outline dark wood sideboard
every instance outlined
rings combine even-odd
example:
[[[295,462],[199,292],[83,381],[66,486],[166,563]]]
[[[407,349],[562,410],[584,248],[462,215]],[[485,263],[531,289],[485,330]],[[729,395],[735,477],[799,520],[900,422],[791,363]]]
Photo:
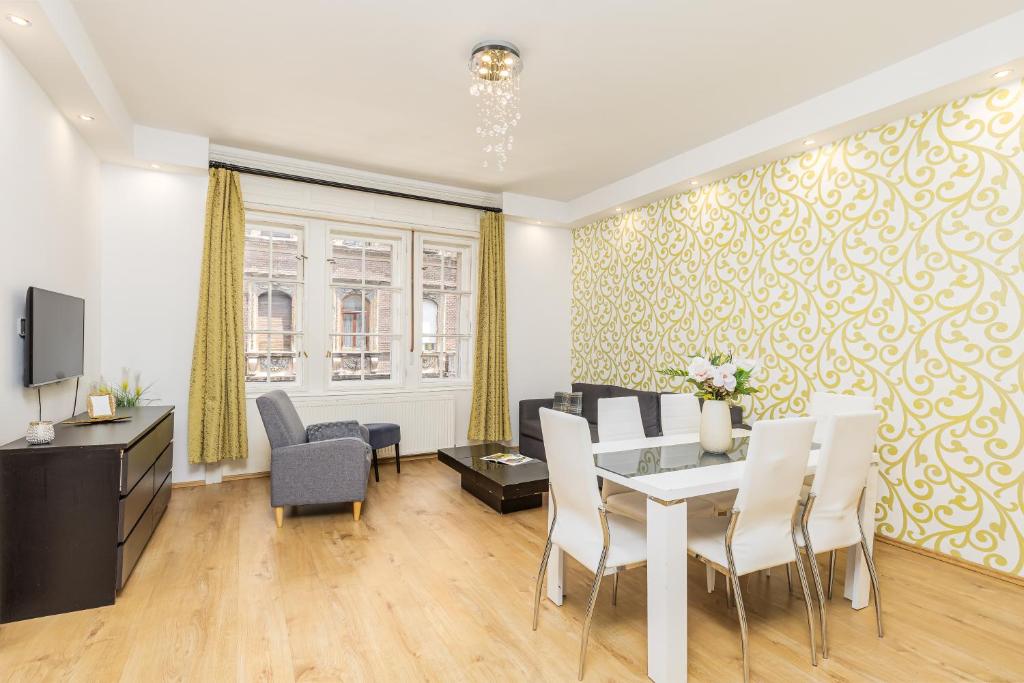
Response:
[[[113,604],[134,568],[167,507],[170,498],[174,414],[170,405],[117,409],[117,416],[131,415],[130,421],[82,426],[56,424],[56,438],[51,444],[32,446],[22,439],[0,447],[0,623]]]

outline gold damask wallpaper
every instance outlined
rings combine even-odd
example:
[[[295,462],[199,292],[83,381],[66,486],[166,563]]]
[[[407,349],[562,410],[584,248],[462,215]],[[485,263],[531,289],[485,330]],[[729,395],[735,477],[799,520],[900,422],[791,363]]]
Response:
[[[812,390],[873,394],[885,415],[881,435],[879,533],[1016,575],[1024,575],[1024,389],[1024,90],[1020,82],[961,99],[928,111],[573,231],[572,363],[574,380],[676,390],[681,386],[655,372],[709,346],[762,360],[759,379],[765,390],[745,408],[760,418],[804,413]]]

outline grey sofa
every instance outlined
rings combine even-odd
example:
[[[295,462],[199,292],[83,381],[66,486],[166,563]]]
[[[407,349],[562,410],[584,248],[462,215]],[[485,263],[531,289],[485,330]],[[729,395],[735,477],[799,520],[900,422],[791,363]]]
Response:
[[[573,392],[582,392],[582,415],[589,423],[592,442],[597,442],[597,402],[602,398],[633,396],[638,398],[644,429],[646,436],[657,436],[661,434],[660,393],[633,389],[611,385],[600,385],[584,383],[573,383],[571,388]],[[519,404],[519,447],[520,453],[546,461],[546,456],[538,411],[541,407],[552,408],[553,397],[549,398],[522,400]],[[738,406],[731,406],[732,422],[738,426],[742,424],[742,408]]]
[[[255,399],[271,446],[271,504],[274,508],[277,527],[282,526],[284,506],[346,502],[352,502],[354,519],[359,520],[362,502],[365,498],[371,458],[368,429],[355,421],[320,423],[305,428],[287,393],[276,389]]]

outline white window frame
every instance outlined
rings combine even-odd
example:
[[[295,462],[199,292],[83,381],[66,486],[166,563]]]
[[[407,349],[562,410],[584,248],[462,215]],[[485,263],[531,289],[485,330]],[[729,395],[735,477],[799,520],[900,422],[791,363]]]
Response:
[[[478,291],[476,262],[478,243],[476,239],[428,233],[417,233],[414,252],[415,294],[413,353],[414,371],[419,383],[426,386],[471,386],[475,335],[475,319]],[[436,335],[440,337],[456,337],[461,339],[459,376],[451,378],[427,378],[422,375],[423,326],[422,313],[422,304],[424,293],[433,291],[464,295],[467,303],[460,312],[460,333],[456,335]],[[468,283],[469,288],[460,290],[433,290],[423,288],[423,250],[430,246],[461,250],[465,256],[462,260],[462,283]]]
[[[350,393],[354,391],[362,393],[376,389],[392,389],[406,386],[408,352],[410,335],[408,308],[410,287],[408,283],[409,236],[406,231],[337,221],[323,221],[324,233],[323,283],[320,289],[324,292],[323,313],[323,332],[320,336],[324,349],[325,367],[321,372],[326,393]],[[354,289],[378,289],[392,292],[392,321],[395,332],[392,336],[391,365],[391,377],[387,379],[369,379],[333,380],[331,367],[333,324],[333,309],[332,296],[334,288],[347,286],[333,284],[330,275],[331,242],[338,237],[389,243],[393,244],[392,257],[392,285],[387,287],[358,285],[347,285]]]
[[[272,286],[273,282],[279,282],[296,285],[299,293],[299,318],[297,326],[293,324],[295,331],[288,333],[295,338],[296,354],[296,380],[284,382],[262,381],[245,381],[246,396],[258,395],[277,389],[295,392],[300,392],[306,389],[309,377],[306,347],[306,342],[309,331],[308,280],[309,245],[310,241],[309,222],[295,217],[288,217],[256,211],[245,211],[245,226],[247,232],[250,226],[274,230],[299,232],[300,258],[299,270],[302,276],[295,280],[284,280],[273,277],[273,254],[271,245],[270,259],[267,278],[254,278],[243,275],[243,288],[250,282],[265,282]],[[243,329],[243,346],[247,334],[270,334],[274,332]],[[272,307],[272,295],[268,306]]]
[[[323,215],[303,215],[257,206],[246,209],[246,225],[288,228],[301,231],[304,256],[301,289],[300,313],[301,327],[297,336],[298,380],[294,382],[245,382],[247,398],[254,398],[268,391],[282,389],[292,396],[335,396],[469,388],[472,378],[478,284],[477,277],[478,239],[477,235],[414,230],[413,225],[365,223],[357,218]],[[332,311],[329,257],[331,239],[338,234],[364,239],[391,241],[396,244],[393,281],[396,333],[392,348],[392,377],[388,380],[354,380],[332,381],[328,345]],[[469,282],[468,301],[459,324],[466,337],[464,359],[460,359],[460,375],[456,378],[422,378],[422,250],[424,244],[463,249],[469,258],[463,258],[464,282]]]

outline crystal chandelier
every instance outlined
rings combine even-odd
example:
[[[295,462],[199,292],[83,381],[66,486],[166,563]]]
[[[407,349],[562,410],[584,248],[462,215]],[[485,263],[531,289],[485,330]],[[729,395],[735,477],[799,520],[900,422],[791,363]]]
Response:
[[[470,94],[476,98],[478,121],[476,132],[484,141],[483,151],[487,154],[493,154],[499,170],[504,170],[514,139],[512,132],[520,120],[519,105],[519,92],[522,61],[519,50],[510,43],[502,41],[486,41],[474,46],[469,66],[471,77]],[[487,167],[489,162],[485,160],[482,166]]]

